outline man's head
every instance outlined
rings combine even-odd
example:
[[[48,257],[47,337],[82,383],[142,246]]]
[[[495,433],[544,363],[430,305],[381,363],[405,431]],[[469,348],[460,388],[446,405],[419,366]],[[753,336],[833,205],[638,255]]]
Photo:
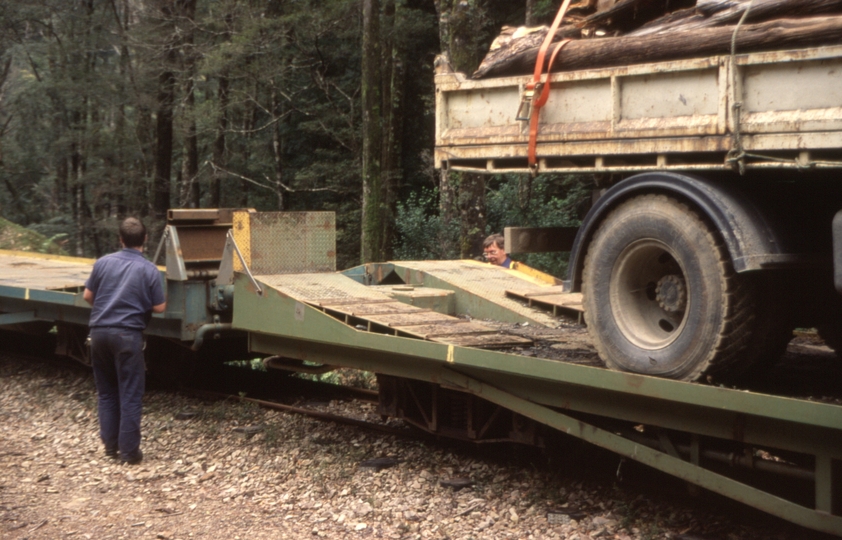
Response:
[[[122,222],[119,229],[120,240],[126,248],[141,248],[146,240],[146,229],[141,221],[133,217],[129,217]]]
[[[502,265],[505,261],[507,257],[504,246],[504,237],[499,234],[493,234],[485,239],[483,243],[484,256],[489,263],[496,265]]]

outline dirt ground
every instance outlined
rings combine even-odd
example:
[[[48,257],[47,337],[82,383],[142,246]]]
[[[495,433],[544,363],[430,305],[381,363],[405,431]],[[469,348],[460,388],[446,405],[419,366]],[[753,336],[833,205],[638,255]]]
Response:
[[[0,539],[108,539],[131,538],[184,539],[386,538],[395,539],[521,539],[704,540],[805,539],[819,536],[715,497],[689,497],[686,489],[649,472],[628,468],[626,476],[643,478],[629,483],[617,479],[618,461],[585,448],[548,459],[521,448],[493,447],[477,450],[439,442],[371,433],[357,428],[259,408],[248,403],[198,400],[175,392],[149,391],[144,399],[143,441],[144,463],[131,467],[107,459],[98,440],[95,393],[91,374],[70,364],[0,354]],[[332,401],[300,404],[372,422],[383,422],[370,403]],[[372,458],[391,458],[391,466],[376,471],[365,463]],[[441,484],[454,478],[471,484],[460,489]],[[569,347],[552,349],[561,354],[575,354]],[[253,437],[244,428],[256,426]]]

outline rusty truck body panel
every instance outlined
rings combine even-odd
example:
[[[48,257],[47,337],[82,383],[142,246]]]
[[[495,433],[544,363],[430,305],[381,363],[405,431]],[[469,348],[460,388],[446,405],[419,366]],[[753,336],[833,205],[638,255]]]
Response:
[[[719,56],[550,74],[550,98],[541,111],[537,143],[538,172],[605,172],[729,170],[734,167],[727,154],[742,146],[748,168],[842,168],[842,45],[806,49]],[[455,169],[489,172],[526,172],[529,122],[517,119],[520,97],[532,76],[471,80],[456,72],[436,74],[436,164]]]

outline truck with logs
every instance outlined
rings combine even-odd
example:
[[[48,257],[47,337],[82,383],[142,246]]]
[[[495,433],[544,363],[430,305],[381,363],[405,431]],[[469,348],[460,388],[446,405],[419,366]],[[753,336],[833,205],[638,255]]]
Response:
[[[534,88],[532,75],[472,80],[440,61],[436,77],[436,166],[446,170],[485,174],[544,173],[593,176],[597,188],[595,200],[578,230],[509,230],[509,252],[570,251],[565,292],[583,292],[584,318],[601,359],[612,369],[683,380],[718,380],[750,376],[781,355],[796,328],[817,328],[828,345],[842,351],[842,148],[842,45],[703,57],[551,73]],[[541,91],[547,99],[539,113],[532,105]]]

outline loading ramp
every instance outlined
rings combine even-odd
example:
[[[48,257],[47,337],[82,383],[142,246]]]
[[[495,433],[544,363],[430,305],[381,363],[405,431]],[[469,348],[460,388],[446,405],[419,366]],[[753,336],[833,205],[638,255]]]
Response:
[[[258,281],[279,293],[316,308],[359,330],[417,338],[443,343],[480,348],[495,348],[532,345],[531,340],[517,336],[503,334],[494,329],[480,323],[396,301],[386,293],[361,284],[339,273],[317,273],[313,274],[287,274],[254,276]]]
[[[391,274],[405,284],[452,291],[456,293],[454,310],[458,313],[477,319],[489,319],[502,322],[519,323],[527,322],[548,327],[556,327],[559,322],[555,315],[563,314],[577,317],[579,310],[575,305],[578,295],[560,295],[561,289],[555,278],[524,266],[508,269],[473,260],[448,260],[444,261],[404,261],[367,265],[364,270],[369,279],[378,282],[386,280]],[[552,293],[558,301],[565,300],[570,309],[557,311],[535,308],[525,295],[540,295]],[[360,275],[361,269],[357,268],[346,271],[347,275]]]

